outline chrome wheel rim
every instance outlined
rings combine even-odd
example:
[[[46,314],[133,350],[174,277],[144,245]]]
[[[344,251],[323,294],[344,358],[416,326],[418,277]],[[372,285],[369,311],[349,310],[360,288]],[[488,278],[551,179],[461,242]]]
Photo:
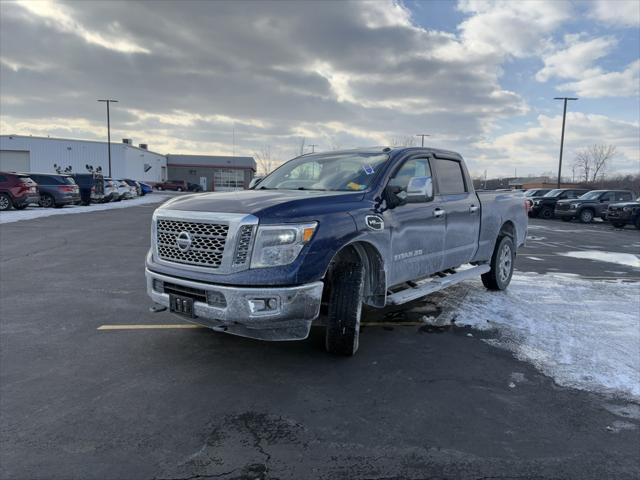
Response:
[[[498,265],[498,271],[501,282],[506,282],[511,274],[512,264],[512,253],[510,245],[504,245],[500,253]]]
[[[5,196],[1,196],[3,197],[0,197],[0,208],[1,210],[5,210],[8,209],[9,204],[8,200]]]
[[[582,220],[585,222],[589,222],[592,220],[593,216],[591,212],[587,210],[588,211],[586,211],[582,213]]]

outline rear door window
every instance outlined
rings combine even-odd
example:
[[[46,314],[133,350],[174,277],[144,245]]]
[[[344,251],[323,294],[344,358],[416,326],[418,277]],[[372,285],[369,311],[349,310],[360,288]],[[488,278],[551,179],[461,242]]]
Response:
[[[632,196],[630,192],[616,192],[615,197],[616,197],[615,200],[618,201],[630,201],[632,200]]]
[[[452,160],[440,159],[437,158],[432,160],[438,186],[438,193],[443,194],[455,194],[466,193],[467,191],[466,185],[460,162]]]

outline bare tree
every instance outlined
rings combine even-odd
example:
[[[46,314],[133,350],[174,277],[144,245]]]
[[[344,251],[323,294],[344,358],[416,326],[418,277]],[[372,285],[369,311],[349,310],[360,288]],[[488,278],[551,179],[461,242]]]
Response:
[[[256,160],[258,168],[258,175],[264,175],[270,173],[274,166],[274,162],[271,156],[271,149],[270,145],[265,145],[258,151],[255,150],[253,154]]]
[[[596,144],[577,152],[574,161],[573,166],[579,173],[578,177],[581,181],[590,182],[595,182],[599,178],[603,178],[611,159],[616,155],[616,146],[603,144],[599,145]]]
[[[412,136],[396,136],[391,139],[391,146],[410,147],[411,147],[415,146],[416,142],[416,138]]]
[[[304,154],[305,152],[304,153],[306,142],[306,137],[301,137],[298,146],[299,148],[297,153],[296,151],[296,156],[300,156]]]

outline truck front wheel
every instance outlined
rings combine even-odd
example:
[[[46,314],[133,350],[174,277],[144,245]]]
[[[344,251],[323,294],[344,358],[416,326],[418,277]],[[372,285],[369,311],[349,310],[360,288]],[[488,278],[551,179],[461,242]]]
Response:
[[[515,251],[513,240],[508,236],[503,236],[499,241],[493,253],[490,264],[491,270],[486,273],[481,275],[482,282],[485,287],[490,290],[505,290],[511,281],[514,267]]]
[[[360,324],[362,309],[362,301],[364,281],[364,271],[361,263],[341,262],[332,270],[327,316],[327,323],[325,343],[325,347],[328,352],[339,355],[350,356],[354,355],[358,349]]]

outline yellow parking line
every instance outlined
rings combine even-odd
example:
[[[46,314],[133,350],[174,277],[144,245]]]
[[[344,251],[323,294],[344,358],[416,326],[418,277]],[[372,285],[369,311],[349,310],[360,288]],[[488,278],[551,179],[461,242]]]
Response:
[[[114,324],[110,325],[102,325],[97,328],[97,330],[142,330],[165,329],[197,329],[206,328],[208,327],[192,324]],[[411,326],[421,326],[427,324],[420,322],[362,322],[360,326],[375,327],[388,327]],[[320,325],[312,325],[315,326],[322,326]]]
[[[97,328],[99,330],[132,330],[155,329],[190,329],[207,328],[202,326],[193,324],[121,324],[117,325],[103,325]]]

